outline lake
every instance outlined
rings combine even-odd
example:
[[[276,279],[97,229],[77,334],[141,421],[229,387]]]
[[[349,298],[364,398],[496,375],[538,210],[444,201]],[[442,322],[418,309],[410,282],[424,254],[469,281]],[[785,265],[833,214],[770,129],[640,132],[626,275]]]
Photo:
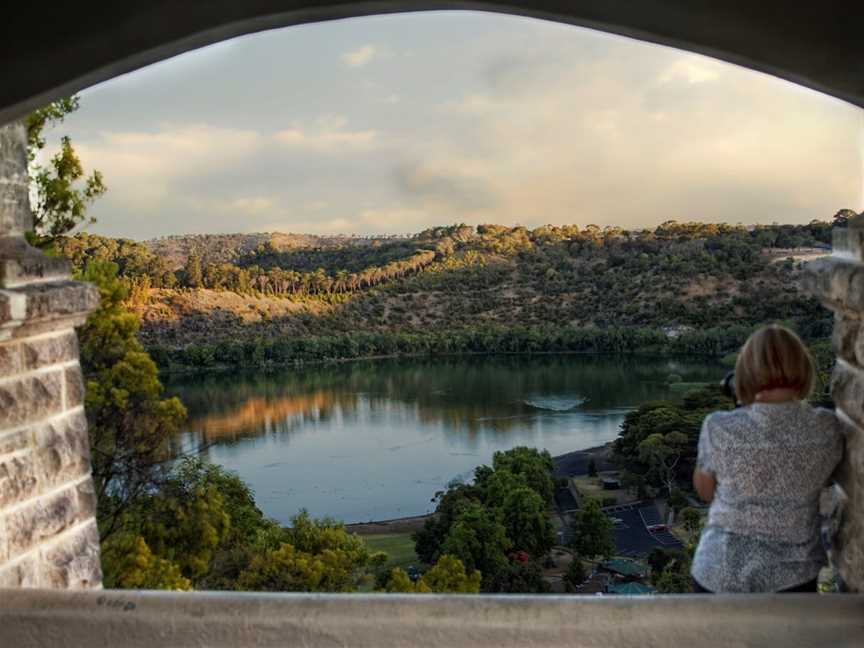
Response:
[[[194,452],[237,473],[254,489],[257,503],[265,514],[285,524],[302,507],[315,516],[331,516],[349,523],[417,515],[432,511],[431,497],[453,479],[470,479],[475,466],[490,462],[494,452],[521,445],[548,449],[552,456],[603,444],[615,438],[626,413],[645,401],[672,396],[668,381],[673,373],[686,382],[717,381],[725,374],[723,367],[687,359],[552,355],[544,356],[484,356],[362,361],[265,373],[228,373],[172,377],[165,381],[167,394],[180,396],[189,411],[189,421],[176,443],[181,451]]]

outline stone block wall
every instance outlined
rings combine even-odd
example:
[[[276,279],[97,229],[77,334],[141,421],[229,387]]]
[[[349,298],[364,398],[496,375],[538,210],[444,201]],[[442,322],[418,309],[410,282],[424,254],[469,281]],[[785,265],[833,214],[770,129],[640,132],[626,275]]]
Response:
[[[70,589],[101,587],[98,534],[95,521],[95,494],[90,474],[89,442],[83,404],[83,386],[75,328],[98,304],[98,293],[93,286],[71,280],[66,262],[45,256],[27,244],[22,236],[31,227],[26,156],[26,131],[21,124],[0,127],[0,588],[23,587]]]
[[[805,288],[820,299],[835,315],[833,346],[838,360],[832,376],[832,393],[838,412],[849,424],[845,455],[838,474],[838,481],[843,491],[843,501],[838,535],[835,541],[835,561],[845,584],[850,591],[864,592],[864,213],[849,221],[847,228],[834,229],[834,250],[831,256],[808,264],[805,279]]]

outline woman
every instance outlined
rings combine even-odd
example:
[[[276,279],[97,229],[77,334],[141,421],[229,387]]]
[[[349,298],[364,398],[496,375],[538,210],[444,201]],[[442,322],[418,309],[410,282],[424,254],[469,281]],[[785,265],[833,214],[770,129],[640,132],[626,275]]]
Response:
[[[697,467],[692,478],[698,494],[712,506],[693,561],[692,572],[696,592],[816,592],[819,569],[828,562],[819,537],[818,498],[840,460],[843,449],[843,426],[832,411],[812,407],[805,401],[812,388],[815,371],[811,355],[796,334],[780,325],[765,326],[749,337],[738,357],[735,370],[735,391],[741,407],[731,411],[713,412],[704,421],[699,438]]]

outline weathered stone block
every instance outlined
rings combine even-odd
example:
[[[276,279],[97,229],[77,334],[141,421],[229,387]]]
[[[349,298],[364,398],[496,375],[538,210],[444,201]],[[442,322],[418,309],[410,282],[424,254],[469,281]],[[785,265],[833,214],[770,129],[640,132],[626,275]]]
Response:
[[[830,308],[834,310],[844,310],[856,312],[864,312],[864,264],[838,257],[833,256],[818,259],[806,264],[802,281],[802,285],[805,290],[820,299]]]
[[[97,505],[97,498],[94,484],[92,479],[87,479],[76,486],[78,501],[78,521],[82,522],[90,518],[95,518]]]
[[[2,460],[4,455],[24,449],[31,443],[32,437],[32,431],[29,429],[23,429],[12,433],[4,433],[0,432],[0,460]]]
[[[13,557],[23,553],[54,537],[75,524],[78,519],[78,503],[76,487],[71,487],[59,493],[46,498],[39,498],[5,516],[4,525],[9,544],[9,556]]]
[[[832,232],[832,242],[833,252],[838,255],[846,258],[860,262],[864,262],[864,229],[857,227],[844,227],[842,228],[834,228]]]
[[[34,280],[58,279],[56,280],[69,279],[70,273],[69,262],[63,257],[48,257],[41,251],[29,245],[25,239],[16,237],[0,238],[0,287],[10,288],[23,285]]]
[[[11,376],[16,373],[20,372],[21,368],[21,360],[20,345],[14,342],[0,344],[0,378]]]
[[[66,408],[70,409],[83,404],[85,391],[82,374],[80,366],[76,366],[65,369],[66,393]]]
[[[40,586],[38,580],[39,576],[39,572],[37,568],[37,557],[35,556],[28,556],[7,567],[0,567],[0,589],[5,588],[35,588]]]
[[[60,281],[24,286],[17,290],[26,294],[27,298],[27,320],[48,319],[54,319],[88,313],[98,307],[99,301],[98,289],[94,285],[75,281]]]
[[[31,452],[23,455],[0,461],[0,508],[25,500],[35,495],[38,490],[38,482],[34,457]]]
[[[90,469],[90,457],[86,418],[83,412],[80,411],[41,427],[36,433],[35,463],[40,490],[48,490],[68,481],[76,479],[88,473]]]
[[[0,127],[0,200],[0,236],[8,236],[21,235],[32,227],[32,216],[29,205],[29,180],[27,168],[27,133],[23,123],[18,122]]]
[[[11,380],[0,383],[0,429],[22,425],[29,422],[35,422],[54,414],[62,411],[62,393],[65,377],[62,369],[54,372],[46,373],[17,380]]]
[[[95,520],[65,537],[59,542],[42,552],[40,563],[40,586],[44,588],[61,589],[87,589],[101,584],[102,577],[99,554],[99,538]]]
[[[837,312],[834,319],[835,321],[832,336],[832,346],[838,356],[849,362],[857,363],[855,351],[861,325],[860,319],[847,313]]]
[[[844,362],[838,362],[832,375],[831,390],[835,402],[851,420],[860,426],[864,427],[864,372]]]
[[[44,337],[33,339],[24,339],[21,343],[22,358],[26,369],[33,369],[78,359],[78,340],[73,329],[58,336]]]
[[[838,479],[848,497],[846,508],[843,514],[843,522],[836,540],[837,548],[837,567],[847,587],[854,591],[864,591],[864,433],[858,428],[848,434],[846,450]]]
[[[7,562],[9,553],[8,540],[7,534],[5,532],[4,522],[1,516],[0,519],[0,571],[2,568],[3,564]],[[1,584],[0,588],[2,588]]]
[[[0,293],[0,327],[2,327],[12,321],[12,317],[10,299],[8,295]]]

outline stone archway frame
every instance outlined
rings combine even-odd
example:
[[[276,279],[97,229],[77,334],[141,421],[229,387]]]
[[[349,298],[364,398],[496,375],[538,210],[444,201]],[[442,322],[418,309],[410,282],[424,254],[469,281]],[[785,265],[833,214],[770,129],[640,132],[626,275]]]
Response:
[[[73,329],[98,305],[94,287],[69,280],[67,264],[41,255],[26,244],[22,234],[32,226],[27,187],[26,132],[21,124],[2,126],[55,99],[166,58],[239,35],[298,24],[405,11],[461,9],[493,11],[570,23],[696,52],[765,72],[864,107],[864,37],[864,3],[836,0],[823,3],[774,0],[513,0],[501,3],[448,0],[368,0],[361,2],[290,0],[127,0],[114,3],[59,3],[47,8],[36,3],[16,3],[4,11],[0,27],[0,53],[4,83],[0,85],[0,587],[87,588],[100,587],[99,555],[78,352]],[[840,536],[840,566],[851,588],[864,589],[864,350],[864,224],[856,222],[838,240],[835,255],[810,269],[808,288],[839,314],[834,346],[842,360],[835,374],[834,389],[839,406],[853,423],[841,479],[850,498]]]
[[[687,50],[758,70],[845,100],[864,107],[864,41],[859,32],[864,20],[864,4],[842,0],[820,3],[779,0],[638,0],[504,0],[498,3],[473,0],[363,0],[355,3],[326,0],[222,0],[179,2],[168,0],[127,0],[121,3],[58,3],[48,9],[36,3],[17,3],[5,11],[0,26],[0,57],[4,70],[4,82],[0,87],[0,124],[7,123],[53,100],[172,56],[237,36],[294,25],[381,14],[438,10],[476,10],[538,18],[586,27]]]

